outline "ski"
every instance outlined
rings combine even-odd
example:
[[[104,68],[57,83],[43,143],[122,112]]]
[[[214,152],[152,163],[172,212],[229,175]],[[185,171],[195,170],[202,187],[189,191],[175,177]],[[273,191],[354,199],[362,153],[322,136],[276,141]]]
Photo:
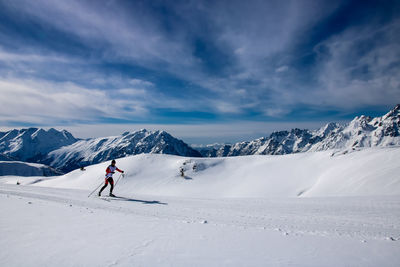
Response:
[[[103,195],[105,196],[98,196],[98,198],[112,199],[113,198],[122,198],[118,196],[113,195],[115,196]]]
[[[112,199],[116,199],[120,198],[116,196],[111,196],[106,195],[102,196],[98,196],[96,197],[102,200],[109,202],[111,202]]]

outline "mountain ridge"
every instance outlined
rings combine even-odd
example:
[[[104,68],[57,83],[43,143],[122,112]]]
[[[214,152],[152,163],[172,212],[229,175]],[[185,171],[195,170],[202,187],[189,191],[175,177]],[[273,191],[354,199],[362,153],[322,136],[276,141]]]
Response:
[[[363,147],[390,146],[400,146],[400,105],[396,105],[392,110],[380,117],[358,116],[346,124],[331,122],[316,130],[300,129],[296,128],[289,130],[272,132],[269,136],[247,141],[230,144],[217,144],[200,146],[195,149],[179,139],[162,130],[150,131],[144,129],[115,136],[83,139],[75,138],[72,134],[65,130],[58,131],[54,129],[45,130],[40,128],[16,129],[5,132],[0,132],[0,160],[14,160],[45,164],[65,172],[81,167],[117,158],[144,153],[168,154],[189,157],[218,157],[256,155],[279,155],[295,153],[330,150],[343,151],[359,149]]]
[[[357,149],[363,147],[385,146],[400,145],[400,103],[391,110],[383,116],[373,118],[365,115],[357,116],[347,124],[342,124],[331,122],[316,130],[300,129],[296,128],[289,131],[278,131],[274,132],[268,137],[262,137],[254,140],[222,145],[219,149],[212,146],[198,148],[203,157],[221,157],[232,156],[255,155],[279,155],[312,151],[335,150]]]
[[[0,133],[0,153],[4,156],[16,160],[30,162],[39,162],[46,157],[49,152],[60,147],[74,143],[80,139],[75,139],[72,134],[65,130],[58,131],[53,128],[46,130],[42,128],[28,128],[24,129],[16,129]]]
[[[69,171],[81,166],[90,165],[117,158],[144,153],[167,154],[190,157],[201,157],[201,154],[182,141],[176,138],[164,131],[150,131],[144,129],[134,132],[126,132],[121,135],[117,136],[94,138],[78,141],[73,144],[51,151],[43,162],[43,163],[65,171]]]

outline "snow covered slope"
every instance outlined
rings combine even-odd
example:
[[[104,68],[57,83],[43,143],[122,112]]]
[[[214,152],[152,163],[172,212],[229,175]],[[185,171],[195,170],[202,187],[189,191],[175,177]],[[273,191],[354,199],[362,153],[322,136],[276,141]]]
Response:
[[[253,156],[218,158],[186,158],[168,155],[144,154],[117,159],[117,166],[126,171],[127,175],[118,185],[116,191],[123,194],[138,194],[172,196],[199,197],[284,197],[349,196],[382,195],[400,195],[400,165],[398,160],[400,156],[400,148],[372,148],[341,155],[331,156],[331,152],[324,152],[302,153],[278,156]],[[80,189],[92,189],[103,182],[105,170],[109,162],[87,167],[86,171],[76,170],[65,175],[35,184],[41,186]],[[180,176],[180,168],[184,169],[184,177]],[[119,178],[117,173],[114,178]]]
[[[397,266],[399,261],[400,223],[400,180],[399,147],[381,148],[370,148],[332,156],[328,151],[284,155],[252,156],[217,158],[193,158],[154,154],[144,154],[117,159],[117,166],[126,171],[126,176],[116,184],[114,192],[118,197],[87,197],[90,192],[104,182],[104,172],[109,162],[89,166],[86,171],[77,170],[58,177],[27,177],[23,184],[32,186],[15,185],[17,177],[0,176],[0,209],[5,216],[0,216],[0,266],[213,266]],[[181,167],[184,171],[185,177],[179,175]],[[119,172],[114,177],[118,182]]]
[[[69,145],[78,141],[66,130],[58,131],[52,128],[48,130],[46,130],[39,128],[30,128],[18,130],[14,129],[7,132],[0,132],[0,153],[4,154],[5,156],[20,160],[20,161],[39,162],[51,151],[66,145]]]
[[[43,162],[51,166],[62,170],[66,172],[73,170],[81,166],[85,166],[125,156],[146,153],[168,154],[192,157],[201,157],[200,153],[190,147],[182,141],[173,137],[165,131],[158,131],[152,132],[144,129],[136,132],[126,132],[120,136],[116,136],[83,140],[78,141],[71,145],[62,147],[49,153],[47,157]]]
[[[16,176],[51,176],[60,175],[61,173],[50,167],[42,164],[30,163],[23,162],[17,161],[0,161],[0,176],[11,176],[9,175]]]
[[[228,199],[185,198],[126,194],[120,198],[87,198],[88,191],[2,184],[0,188],[0,237],[0,266],[22,266],[26,267],[49,266],[65,267],[70,266],[153,266],[195,267],[248,266],[254,267],[277,266],[330,266],[397,267],[400,259],[399,239],[400,196],[367,197],[308,198]]]
[[[375,147],[400,146],[400,104],[382,117],[373,118],[365,116],[355,117],[349,124],[343,125],[335,123],[330,123],[316,131],[294,129],[287,131],[274,132],[268,137],[264,137],[248,142],[242,142],[230,145],[225,145],[218,148],[210,147],[202,148],[200,151],[203,156],[210,157],[240,156],[243,155],[278,155],[310,151],[341,150],[350,150],[362,147]]]

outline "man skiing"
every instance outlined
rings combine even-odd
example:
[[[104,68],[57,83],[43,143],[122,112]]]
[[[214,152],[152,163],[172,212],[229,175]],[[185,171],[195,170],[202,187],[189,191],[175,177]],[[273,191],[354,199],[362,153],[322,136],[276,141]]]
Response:
[[[108,166],[106,170],[105,184],[100,190],[98,194],[98,196],[101,196],[101,193],[107,186],[109,182],[111,187],[110,189],[110,193],[109,196],[114,197],[116,196],[112,194],[112,193],[114,185],[114,181],[112,177],[112,176],[115,172],[116,171],[123,173],[125,172],[119,169],[115,166],[116,162],[117,161],[113,160],[111,161],[111,165]]]

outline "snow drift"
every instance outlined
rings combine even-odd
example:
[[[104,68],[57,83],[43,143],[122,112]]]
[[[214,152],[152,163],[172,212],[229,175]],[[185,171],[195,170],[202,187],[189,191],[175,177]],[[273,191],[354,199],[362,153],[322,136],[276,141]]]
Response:
[[[142,194],[164,196],[205,197],[209,198],[232,197],[299,197],[335,196],[400,195],[400,165],[398,160],[400,156],[400,147],[390,148],[371,148],[345,154],[335,155],[327,151],[319,152],[269,156],[250,156],[219,158],[188,158],[169,155],[144,154],[117,159],[117,166],[126,172],[126,177],[122,179],[116,187],[114,193],[122,195]],[[109,162],[99,164],[87,167],[86,171],[77,170],[60,177],[54,178],[35,184],[37,186],[42,186],[92,190],[104,180],[104,173]],[[180,174],[181,167],[184,171],[184,178]],[[115,173],[114,179],[118,178],[119,173]]]

